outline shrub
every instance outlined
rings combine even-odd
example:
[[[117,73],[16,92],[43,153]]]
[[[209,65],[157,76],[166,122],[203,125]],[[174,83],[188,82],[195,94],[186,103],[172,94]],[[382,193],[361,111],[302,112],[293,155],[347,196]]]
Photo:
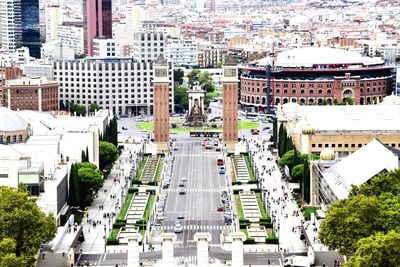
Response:
[[[142,184],[142,181],[138,180],[139,179],[134,179],[133,181],[132,179],[132,184],[138,184],[138,185]]]
[[[259,188],[254,188],[249,190],[252,191],[255,193],[260,193],[261,191],[261,189]]]
[[[269,244],[279,244],[279,238],[275,237],[267,237],[266,239],[266,243]]]
[[[250,180],[249,179],[248,184],[258,184],[258,181],[256,180]],[[250,189],[253,190],[255,189]]]
[[[121,223],[126,224],[126,220],[124,219],[116,219],[116,223]],[[114,228],[116,228],[115,226]],[[119,228],[119,227],[118,226],[118,228]]]
[[[260,222],[260,225],[264,226],[266,228],[273,228],[273,226],[272,222]]]
[[[177,124],[175,123],[171,123],[171,127],[174,128],[178,127],[177,126]]]
[[[211,127],[213,128],[217,128],[217,124],[212,124]]]
[[[120,229],[121,227],[125,227],[126,225],[126,223],[120,222],[115,222],[113,225],[113,229]]]
[[[155,195],[155,189],[147,189],[146,192],[152,194],[150,195]]]
[[[119,245],[119,240],[114,238],[107,238],[107,245]]]
[[[242,243],[245,244],[255,244],[255,239],[251,237],[249,237]]]
[[[263,217],[259,219],[260,223],[267,223],[271,222],[271,218],[270,218],[266,216]]]
[[[151,181],[147,183],[149,186],[156,186],[157,184],[157,182],[155,181]],[[147,189],[146,191],[148,191]]]
[[[239,194],[240,191],[244,191],[241,189],[234,189],[233,192],[233,194]]]
[[[129,188],[128,191],[128,193],[134,193],[138,192],[138,188]]]
[[[247,219],[239,219],[239,224],[245,224],[249,225],[250,223],[251,222]]]
[[[232,182],[232,185],[240,185],[243,183],[240,181],[236,181]]]

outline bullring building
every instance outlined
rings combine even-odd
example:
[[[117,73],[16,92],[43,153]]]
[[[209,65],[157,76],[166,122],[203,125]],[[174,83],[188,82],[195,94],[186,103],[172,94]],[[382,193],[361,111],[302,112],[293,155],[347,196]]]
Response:
[[[359,53],[325,47],[308,47],[281,52],[276,57],[272,56],[255,61],[245,66],[240,67],[240,102],[242,109],[246,108],[261,112],[266,111],[268,103],[272,106],[292,102],[307,105],[341,103],[351,98],[355,104],[373,104],[381,102],[383,97],[391,93],[395,85],[395,70],[393,66],[389,66],[380,58],[374,58],[364,57]]]

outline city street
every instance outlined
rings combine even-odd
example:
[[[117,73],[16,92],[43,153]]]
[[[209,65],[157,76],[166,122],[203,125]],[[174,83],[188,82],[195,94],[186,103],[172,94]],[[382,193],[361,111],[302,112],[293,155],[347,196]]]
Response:
[[[201,144],[201,138],[179,138],[176,144],[179,150],[172,152],[175,158],[174,163],[171,183],[168,190],[168,194],[165,211],[165,219],[162,225],[166,232],[174,232],[173,227],[179,215],[183,215],[183,219],[180,219],[183,226],[183,232],[177,234],[179,242],[186,246],[193,242],[193,235],[197,232],[210,232],[212,235],[212,244],[219,244],[219,235],[222,229],[231,227],[224,224],[223,213],[217,211],[218,205],[221,203],[220,198],[221,192],[226,189],[226,183],[225,176],[218,173],[218,167],[216,164],[217,155],[222,155],[222,152],[216,152],[212,143],[212,149],[205,149]],[[187,180],[182,188],[178,186],[184,176]],[[182,189],[186,194],[179,194]]]

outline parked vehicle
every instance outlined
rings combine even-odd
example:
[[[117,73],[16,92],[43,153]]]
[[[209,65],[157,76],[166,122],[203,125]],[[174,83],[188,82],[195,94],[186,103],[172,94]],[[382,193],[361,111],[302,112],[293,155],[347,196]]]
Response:
[[[181,233],[183,229],[183,227],[180,221],[178,219],[175,223],[174,228],[174,232],[177,233]]]
[[[223,167],[222,166],[219,170],[219,174],[225,174],[225,168]]]

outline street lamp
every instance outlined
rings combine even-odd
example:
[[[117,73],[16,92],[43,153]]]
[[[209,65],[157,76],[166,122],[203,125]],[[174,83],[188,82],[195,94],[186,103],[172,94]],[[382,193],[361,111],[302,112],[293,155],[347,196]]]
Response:
[[[106,240],[107,242],[106,235],[106,224],[104,224],[104,251],[106,254]]]

